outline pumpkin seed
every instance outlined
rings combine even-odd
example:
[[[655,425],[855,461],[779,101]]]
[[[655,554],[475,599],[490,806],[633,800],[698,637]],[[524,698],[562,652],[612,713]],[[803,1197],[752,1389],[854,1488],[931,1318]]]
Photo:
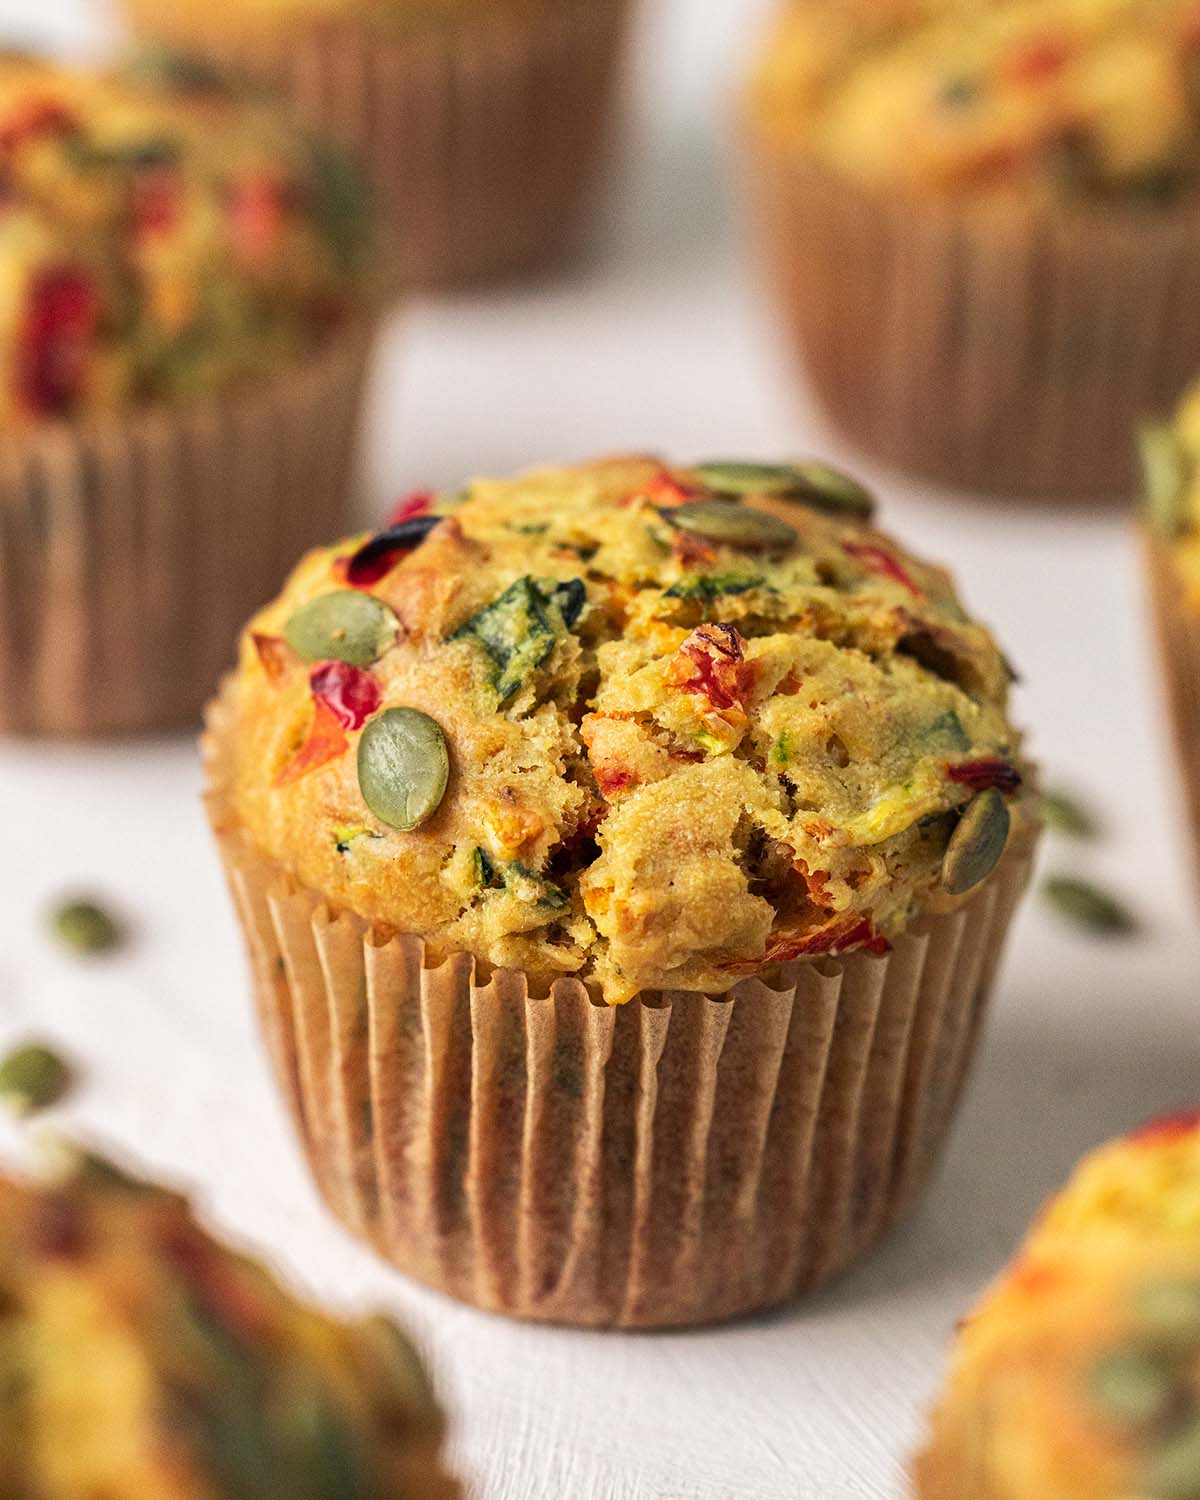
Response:
[[[1200,1342],[1200,1279],[1161,1279],[1143,1284],[1135,1292],[1133,1302],[1135,1311],[1141,1322],[1153,1333],[1175,1343],[1187,1345]]]
[[[78,954],[92,954],[110,951],[119,946],[123,933],[113,916],[95,902],[83,898],[63,903],[51,913],[50,922],[52,933],[64,947]]]
[[[284,636],[288,643],[306,661],[336,660],[365,669],[378,660],[396,639],[400,624],[391,609],[375,596],[356,590],[338,590],[312,600],[293,615],[284,627]]]
[[[415,829],[437,809],[445,794],[449,771],[449,759],[444,735],[439,725],[421,710],[401,707],[385,710],[367,723],[360,740],[357,758],[359,786],[367,806],[382,823],[405,832]]]
[[[1097,822],[1090,810],[1074,797],[1062,791],[1046,791],[1041,796],[1039,805],[1042,819],[1047,828],[1066,837],[1084,840],[1095,838],[1098,832]]]
[[[72,1069],[54,1052],[43,1044],[30,1043],[11,1051],[0,1063],[0,1097],[14,1114],[24,1116],[57,1103],[67,1094],[73,1081]]]
[[[870,492],[850,476],[818,460],[802,460],[782,465],[771,465],[729,460],[713,460],[697,465],[695,471],[711,489],[718,493],[741,497],[752,495],[772,496],[802,502],[814,508],[868,520],[874,513],[875,503]]]
[[[1095,1410],[1108,1420],[1125,1426],[1142,1427],[1158,1422],[1170,1411],[1176,1397],[1176,1385],[1173,1373],[1158,1351],[1148,1347],[1133,1346],[1108,1352],[1095,1361],[1089,1375],[1088,1386],[1091,1403]]]
[[[961,895],[977,886],[992,872],[1004,851],[1008,838],[1011,822],[1008,806],[1002,794],[997,789],[989,789],[976,796],[967,807],[949,840],[942,867],[942,882],[952,895]]]
[[[1162,535],[1173,538],[1187,529],[1188,519],[1186,502],[1190,476],[1187,456],[1173,428],[1168,423],[1145,423],[1138,431],[1138,444],[1143,480],[1143,499],[1152,528]]]
[[[1200,1500],[1200,1419],[1193,1418],[1155,1451],[1144,1468],[1141,1487],[1152,1500]]]
[[[774,515],[745,506],[734,500],[713,499],[688,502],[680,506],[664,508],[659,513],[670,525],[719,544],[752,551],[778,549],[792,546],[798,538],[793,528]]]
[[[1114,897],[1088,882],[1075,877],[1063,876],[1050,876],[1043,883],[1040,891],[1045,901],[1059,916],[1076,925],[1100,934],[1111,935],[1126,935],[1136,930],[1137,924],[1130,912]]]

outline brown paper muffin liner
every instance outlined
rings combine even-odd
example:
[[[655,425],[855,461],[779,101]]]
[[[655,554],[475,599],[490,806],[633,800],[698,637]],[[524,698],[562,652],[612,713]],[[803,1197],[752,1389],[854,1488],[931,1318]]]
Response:
[[[1200,364],[1200,207],[992,211],[979,204],[923,201],[860,186],[801,156],[788,155],[760,141],[751,147],[748,185],[760,252],[781,324],[829,417],[845,434],[881,460],[952,486],[1030,496],[1077,496],[1128,493],[1135,477],[1131,432],[1146,412],[1170,409]]]
[[[1015,840],[992,878],[959,911],[930,917],[897,941],[891,955],[775,965],[723,995],[663,991],[612,1008],[596,1002],[581,982],[567,978],[540,989],[519,971],[480,972],[465,953],[435,963],[418,937],[380,933],[350,913],[332,914],[318,893],[301,887],[238,828],[227,801],[227,754],[235,727],[227,693],[210,705],[204,746],[208,809],[247,942],[257,1006],[268,1051],[320,1191],[343,1223],[406,1273],[465,1302],[514,1317],[586,1325],[652,1327],[716,1321],[782,1301],[825,1280],[874,1243],[923,1186],[947,1133],[969,1065],[1009,923],[1031,869],[1033,834]]]
[[[1161,666],[1174,742],[1182,777],[1188,823],[1193,841],[1197,875],[1200,879],[1200,615],[1189,607],[1175,565],[1170,543],[1146,530],[1144,536],[1152,608],[1159,642]]]
[[[239,23],[232,6],[182,6],[161,0],[125,0],[134,27],[145,35],[204,55],[252,76],[293,101],[311,122],[345,143],[365,165],[379,197],[389,233],[389,280],[400,285],[447,283],[524,270],[550,261],[571,246],[602,161],[628,0],[583,0],[549,5],[535,17],[506,17],[481,6],[479,16],[435,34],[389,34],[385,27],[350,18],[274,27]]]
[[[196,720],[227,664],[245,618],[275,591],[300,552],[344,530],[361,393],[371,339],[366,325],[345,329],[307,362],[225,394],[176,407],[159,405],[86,423],[61,423],[0,440],[0,733],[84,735],[165,727]]]

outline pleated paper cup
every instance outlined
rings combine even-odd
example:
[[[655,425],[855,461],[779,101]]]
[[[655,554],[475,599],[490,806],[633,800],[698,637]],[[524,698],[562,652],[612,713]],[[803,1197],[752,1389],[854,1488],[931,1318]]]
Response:
[[[1146,530],[1144,538],[1151,600],[1159,647],[1162,677],[1183,786],[1188,824],[1195,852],[1197,874],[1200,878],[1200,612],[1189,602],[1175,564],[1171,542]]]
[[[133,25],[142,35],[187,49],[255,78],[293,101],[309,121],[347,145],[367,168],[390,239],[390,272],[398,285],[446,284],[535,268],[553,260],[572,246],[603,160],[628,0],[559,0],[532,17],[505,16],[481,5],[477,16],[437,30],[391,34],[385,26],[349,17],[273,26],[239,20],[234,6],[183,5],[171,0],[125,0]]]
[[[845,435],[879,460],[954,487],[1026,496],[1081,497],[1130,492],[1135,468],[1129,434],[1148,411],[1171,409],[1200,363],[1200,202],[1171,208],[995,206],[930,198],[922,200],[857,184],[804,157],[760,141],[752,145],[748,184],[758,245],[779,320],[828,416]]]
[[[1012,914],[1029,876],[1033,835],[1015,840],[992,878],[958,911],[929,918],[897,942],[891,954],[775,965],[720,996],[669,991],[606,1007],[575,979],[540,988],[519,971],[482,972],[465,953],[434,962],[420,938],[383,932],[299,885],[239,829],[228,801],[228,763],[236,726],[227,691],[211,705],[204,745],[211,819],[248,946],[255,997],[267,1048],[317,1184],[337,1217],[402,1271],[465,1302],[514,1317],[570,1324],[646,1328],[717,1321],[782,1301],[827,1279],[875,1242],[925,1183],[948,1131],[971,1059]]]
[[[217,396],[175,407],[160,405],[83,423],[58,423],[0,440],[0,733],[86,736],[174,726],[197,720],[229,659],[246,616],[277,590],[299,553],[346,529],[348,493],[370,334],[365,324],[342,330],[307,362]]]

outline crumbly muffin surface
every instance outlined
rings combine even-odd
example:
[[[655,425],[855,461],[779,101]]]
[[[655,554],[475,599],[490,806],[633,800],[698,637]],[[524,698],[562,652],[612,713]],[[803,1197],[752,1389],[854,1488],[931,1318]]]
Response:
[[[934,1415],[930,1443],[917,1464],[917,1500],[1192,1500],[1200,1489],[1200,1114],[1166,1119],[1089,1157],[1035,1225],[1021,1254],[962,1328],[946,1393]]]
[[[17,429],[47,418],[76,417],[153,399],[183,400],[302,355],[351,311],[356,300],[367,233],[367,210],[353,171],[336,152],[263,103],[243,98],[200,65],[148,53],[117,77],[67,71],[18,58],[0,57],[0,428]]]
[[[782,146],[821,153],[836,168],[869,181],[943,193],[993,195],[1030,194],[1058,201],[1112,199],[1163,202],[1194,189],[1200,158],[1200,118],[1194,105],[1200,70],[1200,12],[1191,0],[926,0],[792,0],[766,38],[751,87],[754,117]]]
[[[351,1326],[336,1323],[294,1301],[264,1269],[225,1250],[197,1226],[184,1199],[127,1178],[90,1157],[69,1178],[39,1187],[0,1179],[0,1490],[12,1500],[247,1500],[389,1500],[451,1500],[460,1492],[438,1466],[442,1424],[416,1353],[383,1318]]]
[[[416,497],[404,526],[424,535],[390,554],[361,539],[310,555],[245,633],[234,690],[232,814],[258,846],[331,901],[395,930],[422,934],[436,953],[463,949],[488,964],[523,968],[539,979],[576,973],[619,1001],[645,989],[725,990],[765,962],[887,945],[919,912],[948,899],[944,872],[966,809],[1000,835],[1019,818],[1019,739],[1007,719],[1008,669],[991,636],[963,612],[944,571],[913,559],[862,519],[793,498],[719,498],[721,479],[633,457],[473,484],[458,497]],[[322,635],[353,594],[378,603],[350,608],[351,636]],[[389,746],[402,760],[401,786],[389,788]],[[950,886],[980,878],[970,858]],[[377,727],[398,706],[420,712]],[[355,663],[320,660],[329,649]]]

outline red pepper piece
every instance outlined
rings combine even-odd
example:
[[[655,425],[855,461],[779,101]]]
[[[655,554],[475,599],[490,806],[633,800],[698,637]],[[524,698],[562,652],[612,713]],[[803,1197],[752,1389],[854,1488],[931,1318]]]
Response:
[[[707,566],[716,560],[717,554],[716,548],[697,534],[683,530],[676,530],[672,537],[671,547],[673,555],[683,568]]]
[[[872,544],[849,541],[842,544],[845,551],[868,570],[898,583],[916,597],[923,597],[923,592],[904,568],[894,557],[883,549]]]
[[[10,155],[31,141],[57,135],[64,136],[75,134],[79,128],[78,119],[56,99],[26,99],[18,104],[0,125],[0,152]]]
[[[1008,795],[1016,792],[1022,785],[1022,774],[1008,761],[1000,756],[975,759],[947,765],[946,774],[950,781],[964,785],[977,792],[993,789],[999,790]]]
[[[1034,84],[1048,81],[1058,76],[1070,61],[1071,49],[1063,39],[1050,36],[1046,36],[1025,42],[1013,53],[1009,66],[1010,75],[1019,82]]]
[[[287,196],[285,185],[276,177],[267,173],[256,173],[239,180],[231,189],[228,206],[229,228],[235,257],[243,265],[250,268],[261,266],[274,255],[282,235]]]
[[[24,406],[35,415],[66,415],[81,395],[100,310],[98,296],[88,277],[72,267],[52,267],[41,270],[32,283],[16,355],[16,376],[18,393]]]
[[[681,645],[667,672],[667,684],[705,697],[715,709],[743,708],[752,693],[756,675],[754,665],[745,661],[743,640],[735,629],[727,624],[706,624],[695,629]]]
[[[338,715],[326,700],[318,698],[315,703],[314,717],[308,737],[293,757],[275,777],[273,785],[278,788],[293,784],[308,774],[341,757],[349,747],[344,727]]]
[[[632,771],[625,769],[612,769],[599,766],[593,768],[593,773],[602,796],[607,800],[611,800],[614,795],[631,787],[636,784],[637,778]]]
[[[1129,1140],[1135,1143],[1147,1145],[1167,1144],[1200,1130],[1200,1109],[1188,1109],[1165,1114],[1149,1121],[1130,1134]]]
[[[352,588],[369,589],[389,573],[409,553],[419,546],[440,525],[452,526],[458,524],[436,515],[417,514],[390,525],[372,537],[351,556],[337,559],[334,565],[335,576]]]
[[[182,210],[183,198],[182,183],[177,172],[168,167],[156,167],[140,172],[133,186],[133,212],[135,236],[139,243],[170,234],[179,224]]]
[[[253,632],[251,638],[268,678],[273,682],[281,680],[288,668],[298,663],[299,659],[283,638]]]
[[[339,661],[332,661],[316,665],[310,675],[310,683],[315,700],[328,706],[338,721],[345,729],[353,731],[361,728],[367,719],[378,710],[382,701],[382,691],[378,680],[367,670]]]
[[[387,519],[387,526],[394,526],[413,517],[428,514],[436,498],[436,492],[426,489],[419,489],[411,492],[397,501]]]
[[[782,930],[771,935],[762,963],[785,962],[801,956],[831,955],[861,948],[876,955],[889,952],[892,944],[878,932],[870,919],[853,913],[848,913],[833,919],[816,928],[804,931]]]
[[[655,507],[668,508],[688,503],[703,492],[678,480],[665,468],[661,468],[647,482],[637,487],[618,502],[622,506],[627,507],[639,501],[646,500]]]

